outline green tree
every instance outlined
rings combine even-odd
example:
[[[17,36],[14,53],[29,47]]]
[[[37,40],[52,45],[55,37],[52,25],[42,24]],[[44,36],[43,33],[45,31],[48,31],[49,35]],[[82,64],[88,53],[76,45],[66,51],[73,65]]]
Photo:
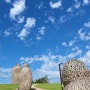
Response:
[[[47,76],[43,77],[38,79],[36,79],[35,83],[49,83],[49,80]]]

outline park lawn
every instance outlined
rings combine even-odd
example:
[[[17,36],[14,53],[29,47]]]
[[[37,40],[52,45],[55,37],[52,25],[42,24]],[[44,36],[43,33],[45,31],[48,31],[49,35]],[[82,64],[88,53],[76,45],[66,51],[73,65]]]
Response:
[[[35,85],[38,89],[39,88],[47,90],[61,90],[61,85],[57,83],[52,83],[54,84],[37,84]]]
[[[16,90],[17,86],[18,85],[8,84],[0,84],[0,90]]]

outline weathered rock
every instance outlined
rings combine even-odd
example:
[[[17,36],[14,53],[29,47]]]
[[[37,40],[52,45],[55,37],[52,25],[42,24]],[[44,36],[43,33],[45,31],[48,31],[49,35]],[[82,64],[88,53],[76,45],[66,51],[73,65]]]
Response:
[[[19,64],[18,64],[13,68],[12,73],[12,83],[15,84],[19,84],[19,77],[20,71],[21,69]]]
[[[28,64],[24,64],[24,65],[20,73],[19,78],[19,90],[30,90],[32,83],[32,74],[31,69],[30,69]]]
[[[78,60],[71,60],[67,62],[66,62],[62,70],[62,77],[63,85],[65,86],[71,82],[76,81],[78,79],[83,79],[90,76],[89,74],[89,70],[87,68],[84,63]]]
[[[70,83],[63,89],[66,90],[90,90],[90,77],[86,77],[88,78],[82,79],[80,81],[80,79]]]
[[[14,77],[15,67],[17,66],[14,66],[12,70],[12,84],[14,84]]]

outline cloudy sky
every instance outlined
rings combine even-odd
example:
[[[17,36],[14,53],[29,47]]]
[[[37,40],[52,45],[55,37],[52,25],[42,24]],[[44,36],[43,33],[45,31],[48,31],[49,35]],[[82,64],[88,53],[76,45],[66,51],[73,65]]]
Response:
[[[11,83],[11,73],[12,67],[18,63],[22,66],[25,63],[29,63],[30,66],[32,70],[33,76],[33,80],[37,79],[46,75],[47,75],[51,83],[52,82],[59,82],[59,77],[58,64],[62,62],[63,63],[64,63],[68,60],[74,58],[74,59],[78,59],[82,61],[90,68],[90,17],[90,0],[39,0],[0,0],[0,9],[1,7],[0,14],[0,83]]]

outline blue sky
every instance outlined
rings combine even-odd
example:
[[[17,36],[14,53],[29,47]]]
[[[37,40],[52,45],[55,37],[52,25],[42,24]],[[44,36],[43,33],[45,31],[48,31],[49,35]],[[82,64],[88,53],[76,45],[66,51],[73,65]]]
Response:
[[[78,59],[84,62],[88,67],[89,69],[90,61],[90,0],[69,0],[67,3],[67,0],[0,0],[0,9],[1,7],[0,14],[0,83],[11,83],[11,73],[13,66],[19,63],[22,67],[24,63],[29,63],[30,67],[31,67],[33,76],[33,80],[37,79],[46,75],[47,75],[51,83],[52,82],[59,82],[59,77],[58,64],[62,62],[63,63],[64,63],[68,60],[74,58]]]

